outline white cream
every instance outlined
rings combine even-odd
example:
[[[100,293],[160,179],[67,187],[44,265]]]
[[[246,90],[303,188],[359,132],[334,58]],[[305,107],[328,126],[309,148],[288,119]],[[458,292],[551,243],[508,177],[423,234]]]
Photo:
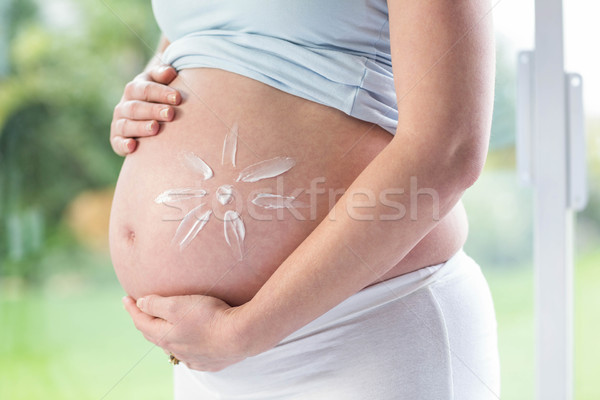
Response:
[[[163,204],[177,202],[186,200],[194,198],[198,198],[203,197],[207,195],[206,191],[202,189],[186,188],[179,188],[175,189],[170,189],[165,191],[157,196],[154,201],[158,204]]]
[[[238,127],[237,123],[235,123],[225,138],[222,151],[222,166],[229,162],[234,168],[236,165],[236,155],[237,147],[238,131]]]
[[[225,240],[232,250],[235,258],[239,261],[243,260],[244,251],[245,227],[240,215],[235,211],[229,210],[225,212],[223,219],[224,221],[224,230]]]
[[[253,198],[251,202],[256,205],[265,209],[296,208],[306,207],[309,206],[301,202],[296,201],[295,202],[296,198],[292,196],[286,196],[278,195],[267,193],[259,193]]]
[[[251,182],[255,182],[264,179],[275,177],[284,173],[295,166],[295,160],[290,157],[277,157],[272,159],[259,162],[248,167],[241,171],[236,181]]]
[[[203,160],[192,152],[184,153],[183,157],[188,167],[192,169],[196,173],[200,174],[203,180],[207,180],[213,177],[213,172],[209,165]]]
[[[233,199],[233,186],[231,185],[223,185],[218,188],[217,189],[216,194],[217,200],[218,200],[220,204],[225,205],[230,203]]]
[[[181,251],[193,241],[208,222],[213,210],[204,209],[206,203],[202,203],[191,210],[182,218],[177,219],[180,223],[173,238],[173,243],[178,245]],[[289,157],[281,156],[253,164],[245,168],[240,172],[236,182],[255,182],[265,179],[276,177],[288,171],[296,165],[295,159]],[[232,210],[226,210],[223,219],[225,240],[231,249],[236,259],[242,261],[244,254],[245,226],[239,213]],[[172,203],[204,197],[210,194],[206,190],[192,187],[185,187],[166,190],[155,198],[155,202],[178,210],[183,214],[183,210]],[[259,193],[253,198],[252,203],[266,209],[289,209],[291,213],[295,208],[308,206],[303,203],[297,202],[294,196],[275,195],[268,193]],[[237,122],[231,128],[224,139],[221,162],[223,166],[236,167],[236,156],[239,132]],[[210,180],[214,175],[213,170],[203,159],[191,152],[181,154],[185,166],[197,174],[200,180]],[[225,184],[218,187],[215,192],[216,199],[222,205],[228,205],[234,201],[234,186]]]
[[[187,247],[203,228],[209,220],[212,211],[208,210],[203,212],[200,211],[205,204],[201,204],[193,209],[185,215],[178,227],[174,236],[173,242],[179,245],[180,251]]]

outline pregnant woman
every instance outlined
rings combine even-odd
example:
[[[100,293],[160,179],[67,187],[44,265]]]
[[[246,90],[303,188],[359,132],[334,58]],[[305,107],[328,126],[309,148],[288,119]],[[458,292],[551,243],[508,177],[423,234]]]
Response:
[[[116,273],[128,296],[123,300],[138,330],[167,353],[175,367],[175,399],[496,399],[500,393],[494,310],[489,290],[477,264],[461,250],[467,235],[467,219],[459,198],[476,181],[486,158],[493,100],[494,50],[489,1],[389,0],[153,1],[154,14],[164,34],[156,56],[145,72],[129,83],[114,115],[110,139],[115,151],[126,156],[117,184],[110,222],[111,253]]]

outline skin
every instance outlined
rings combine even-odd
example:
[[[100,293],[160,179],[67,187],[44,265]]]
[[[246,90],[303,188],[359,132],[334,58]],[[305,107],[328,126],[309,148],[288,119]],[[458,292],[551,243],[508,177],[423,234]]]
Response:
[[[326,217],[283,263],[249,302],[233,307],[215,297],[195,295],[164,297],[149,294],[135,301],[128,296],[122,299],[135,324],[147,339],[174,355],[193,370],[216,371],[272,348],[284,338],[371,283],[381,279],[429,232],[438,224],[430,197],[418,197],[416,217],[387,221],[377,218],[364,222],[348,214],[348,205],[356,205],[352,192],[368,189],[377,195],[388,188],[409,188],[411,177],[418,177],[419,186],[435,189],[439,196],[439,215],[441,220],[455,207],[464,191],[478,179],[486,157],[493,104],[494,60],[493,33],[489,2],[455,1],[451,2],[388,0],[394,78],[399,105],[399,121],[397,134],[360,174],[330,212],[336,212],[335,221]],[[135,150],[128,144],[131,137],[142,137],[140,124],[156,116],[148,104],[128,114],[124,111],[126,103],[134,99],[135,87],[115,110],[115,117],[136,123],[114,123],[111,142],[120,155]],[[151,102],[159,102],[169,88],[165,87],[146,97]],[[388,212],[380,203],[368,211],[376,216]],[[411,203],[405,198],[401,203],[410,213]],[[141,78],[134,85],[147,87],[149,83]]]
[[[137,138],[141,138],[155,135],[159,133],[160,127],[159,122],[171,122],[176,114],[173,106],[179,105],[182,99],[180,93],[176,90],[167,86],[177,77],[177,73],[173,67],[161,63],[159,57],[154,57],[149,63],[146,69],[127,84],[123,96],[115,108],[111,125],[110,140],[113,150],[119,155],[124,156],[134,152],[137,147]],[[170,43],[163,37],[158,45],[157,54],[161,54]]]
[[[364,169],[392,140],[393,136],[379,127],[351,117],[338,110],[294,96],[249,78],[218,69],[183,69],[170,86],[178,89],[184,98],[174,121],[161,125],[161,134],[139,140],[138,149],[124,160],[115,190],[109,233],[111,255],[116,275],[126,293],[135,299],[152,294],[167,296],[199,294],[214,296],[233,306],[241,305],[252,299],[269,277],[316,227],[337,201],[331,194],[335,189],[338,198]],[[461,208],[458,204],[417,246],[381,279],[392,277],[447,260],[462,246],[466,237],[466,220]],[[153,203],[153,199],[167,188],[190,186],[200,186],[209,193],[205,201],[214,216],[187,248],[181,251],[173,241],[178,222],[162,221],[183,216],[185,212]],[[220,185],[233,183],[244,166],[285,154],[296,160],[296,165],[282,176],[280,184],[274,179],[248,183],[235,182],[236,199],[230,206],[220,206],[212,195]],[[261,220],[252,209],[251,197],[254,190],[274,193],[279,185],[281,193],[296,194],[299,201],[310,203],[310,207],[296,210],[296,217],[286,210],[278,218],[274,210],[254,210],[271,220]],[[231,207],[240,211],[248,233],[245,240],[246,253],[242,263],[237,263],[223,236],[223,225],[218,216]],[[241,127],[236,169],[220,163],[224,134],[231,127],[234,120]],[[181,153],[199,154],[213,168],[214,178],[199,183],[191,169],[181,162]],[[388,206],[388,215],[399,215]],[[181,203],[182,209],[189,210],[190,204]],[[357,195],[356,200],[366,199],[366,195]]]

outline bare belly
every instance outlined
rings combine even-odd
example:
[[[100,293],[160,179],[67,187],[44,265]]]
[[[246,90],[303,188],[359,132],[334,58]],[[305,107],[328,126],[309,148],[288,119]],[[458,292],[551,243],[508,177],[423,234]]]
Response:
[[[112,259],[117,276],[126,292],[135,298],[152,293],[161,295],[210,294],[235,305],[248,301],[279,266],[324,218],[336,200],[366,166],[391,140],[392,136],[380,128],[348,116],[339,111],[290,95],[248,78],[215,69],[183,70],[171,85],[182,92],[185,102],[177,109],[175,121],[165,124],[157,136],[140,140],[137,151],[125,159],[116,188],[110,220],[110,243]],[[446,260],[463,245],[467,232],[466,217],[460,204],[449,214],[397,265],[381,279],[386,279]],[[287,160],[285,172],[261,179],[240,178],[246,167],[277,158]],[[236,124],[238,133],[234,167],[231,161],[231,129]],[[197,159],[204,161],[213,172],[209,179],[198,170]],[[227,211],[237,211],[240,223],[226,224]],[[223,186],[234,190],[229,202],[222,205]],[[240,240],[240,224],[245,228]],[[223,146],[227,153],[223,161]]]

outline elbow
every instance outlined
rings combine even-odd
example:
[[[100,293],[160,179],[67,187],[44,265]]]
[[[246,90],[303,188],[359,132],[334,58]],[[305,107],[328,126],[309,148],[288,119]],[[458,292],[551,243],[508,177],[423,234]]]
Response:
[[[459,133],[452,135],[446,134],[449,130],[435,129],[420,135],[396,135],[392,142],[398,153],[407,152],[409,158],[413,158],[417,155],[419,166],[417,170],[425,173],[426,179],[440,191],[446,193],[451,197],[460,195],[477,181],[483,170],[487,155],[489,140],[489,126],[472,126],[466,129],[451,129],[450,131]],[[410,132],[409,129],[404,128],[400,130]]]
[[[474,139],[463,140],[458,143],[450,154],[450,161],[454,175],[453,179],[459,189],[463,191],[474,185],[482,173],[486,160],[488,148],[488,133],[479,135]]]
[[[434,151],[430,152],[429,163],[432,174],[436,175],[440,186],[451,193],[458,194],[462,194],[465,190],[474,185],[480,176],[483,170],[487,156],[489,137],[488,132],[479,129],[476,131],[471,131],[472,134],[463,135],[444,138],[447,140],[438,140]]]

